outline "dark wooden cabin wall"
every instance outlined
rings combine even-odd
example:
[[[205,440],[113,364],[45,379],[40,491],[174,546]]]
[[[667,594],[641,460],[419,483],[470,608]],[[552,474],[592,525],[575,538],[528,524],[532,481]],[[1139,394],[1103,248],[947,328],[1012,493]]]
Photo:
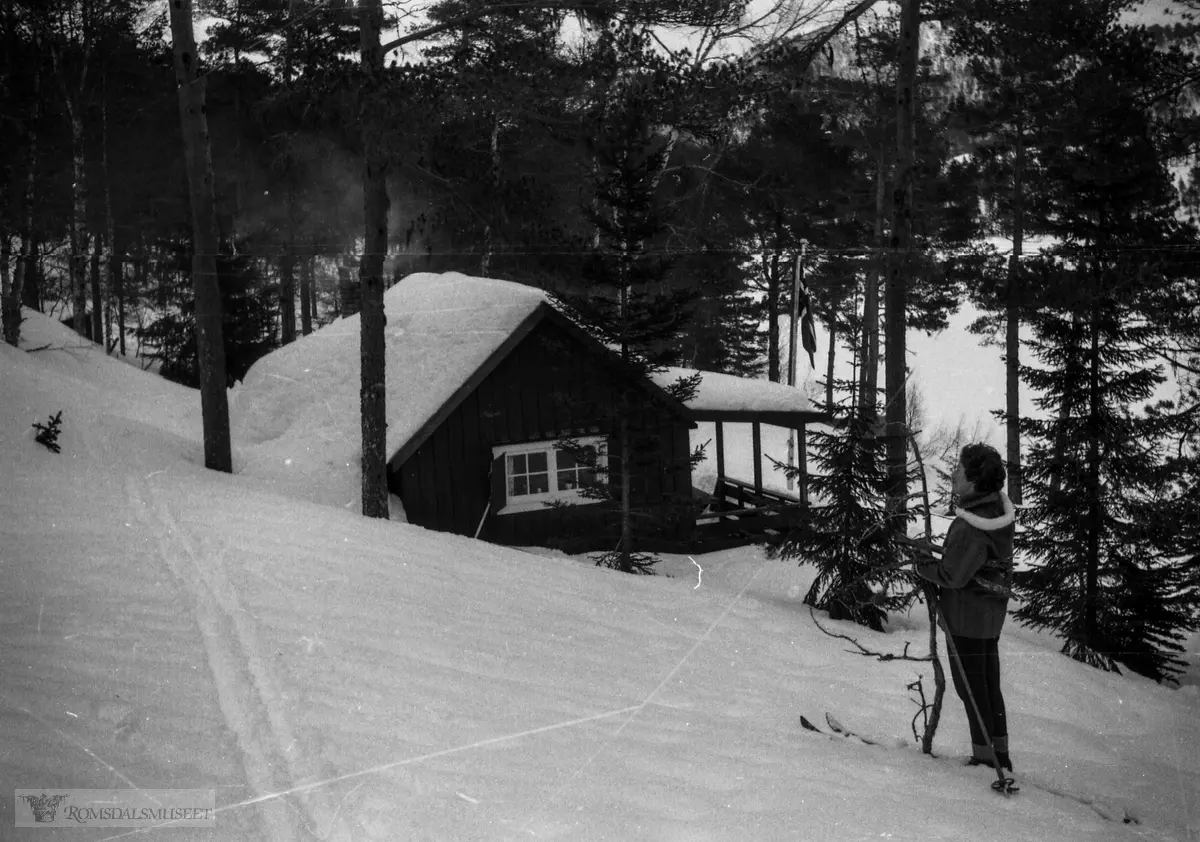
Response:
[[[568,435],[612,435],[613,429],[598,429],[615,398],[607,364],[554,323],[543,321],[501,362],[389,479],[394,492],[401,496],[410,523],[473,536],[489,505],[493,445],[557,439]],[[554,543],[555,535],[613,531],[616,517],[603,503],[502,515],[488,514],[480,538],[514,545]],[[656,500],[667,494],[690,495],[690,469],[685,462],[689,447],[687,422],[664,411],[661,415],[633,419],[636,431],[659,449],[658,467],[642,480],[635,501]]]

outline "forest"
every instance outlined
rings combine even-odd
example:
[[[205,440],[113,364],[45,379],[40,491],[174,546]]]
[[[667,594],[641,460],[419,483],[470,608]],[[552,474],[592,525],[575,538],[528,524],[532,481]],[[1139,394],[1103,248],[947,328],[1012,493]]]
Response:
[[[1170,679],[1184,634],[1200,629],[1200,240],[1199,0],[1163,0],[1151,21],[1131,0],[486,0],[169,0],[0,0],[0,266],[5,341],[18,344],[22,306],[57,315],[88,339],[203,393],[206,463],[229,471],[226,390],[261,356],[342,316],[361,314],[363,345],[363,514],[387,516],[382,439],[382,290],[414,271],[456,271],[539,286],[588,313],[600,335],[643,369],[665,364],[788,380],[787,318],[793,307],[824,325],[830,343],[819,355],[826,409],[838,423],[816,439],[812,491],[830,504],[773,549],[782,557],[819,559],[811,602],[871,625],[913,593],[861,601],[862,582],[889,594],[906,574],[892,565],[918,468],[906,403],[905,334],[940,329],[964,303],[983,314],[973,328],[1005,357],[1008,494],[1021,511],[1020,621],[1061,634],[1067,653],[1097,666]],[[852,361],[854,377],[835,378],[836,359]]]

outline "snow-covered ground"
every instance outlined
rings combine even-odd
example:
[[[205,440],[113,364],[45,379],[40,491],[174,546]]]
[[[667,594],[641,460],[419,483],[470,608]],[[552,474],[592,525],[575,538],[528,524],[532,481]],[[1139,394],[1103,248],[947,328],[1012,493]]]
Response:
[[[332,840],[993,840],[1200,839],[1200,641],[1190,641],[1191,672],[1182,690],[1096,671],[1062,657],[1054,640],[1011,624],[1002,640],[1014,758],[1024,790],[1010,799],[990,791],[990,771],[923,757],[912,744],[909,682],[932,677],[927,663],[867,660],[817,629],[801,601],[812,573],[749,549],[664,560],[658,577],[633,577],[595,568],[584,560],[494,546],[397,523],[366,520],[345,508],[288,495],[254,471],[256,442],[235,442],[242,471],[232,477],[203,470],[197,394],[105,357],[51,320],[28,312],[26,351],[0,346],[0,781],[15,788],[214,788],[219,809],[215,828],[64,831],[70,839]],[[920,608],[882,633],[826,622],[880,652],[924,651],[928,624]],[[968,750],[966,717],[951,693],[935,749],[950,758]],[[799,727],[801,714],[821,725],[826,711],[889,748],[815,735]],[[31,423],[63,410],[60,455],[35,444]],[[14,828],[14,800],[0,796],[0,839],[44,839],[48,831]],[[314,469],[307,483],[341,482]],[[321,429],[312,429],[306,445],[321,448]]]

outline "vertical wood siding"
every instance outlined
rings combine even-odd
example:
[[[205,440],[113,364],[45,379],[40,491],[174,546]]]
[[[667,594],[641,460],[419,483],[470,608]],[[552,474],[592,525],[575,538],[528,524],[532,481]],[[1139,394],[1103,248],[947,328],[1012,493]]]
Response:
[[[473,536],[492,498],[492,446],[586,435],[612,436],[615,431],[608,419],[615,395],[606,362],[552,322],[543,321],[507,356],[398,469],[393,465],[389,474],[390,489],[401,497],[410,524]],[[561,543],[565,539],[591,535],[597,547],[611,544],[605,533],[616,528],[616,515],[604,503],[501,515],[490,510],[479,537],[499,543],[537,545]],[[637,480],[636,503],[654,503],[671,496],[691,497],[688,423],[665,408],[659,413],[633,420],[641,444],[652,446],[645,474]]]

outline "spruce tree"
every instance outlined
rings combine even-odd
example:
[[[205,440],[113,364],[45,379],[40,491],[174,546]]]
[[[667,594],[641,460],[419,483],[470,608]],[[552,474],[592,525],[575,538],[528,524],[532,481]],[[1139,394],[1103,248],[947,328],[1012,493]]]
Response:
[[[597,563],[626,572],[649,573],[657,558],[639,547],[641,518],[634,517],[643,501],[646,472],[654,469],[662,446],[651,430],[640,429],[649,398],[643,383],[653,374],[678,361],[677,337],[690,313],[692,292],[672,289],[667,281],[672,260],[661,251],[667,222],[658,187],[672,147],[670,131],[659,132],[670,106],[681,98],[684,81],[650,52],[645,34],[633,27],[617,26],[607,47],[612,61],[625,72],[611,74],[614,82],[596,118],[594,199],[588,209],[595,231],[595,246],[584,269],[587,289],[563,297],[576,316],[619,355],[615,405],[612,409],[615,451],[608,454],[608,492],[620,505],[621,538],[616,550],[603,554]],[[678,400],[687,400],[697,384],[684,379],[667,390]]]
[[[888,475],[884,465],[886,440],[878,435],[874,420],[859,411],[854,400],[858,382],[836,381],[835,392],[839,396],[833,409],[834,423],[830,428],[815,428],[809,432],[809,493],[814,503],[799,526],[770,545],[771,556],[813,565],[818,573],[804,599],[806,604],[830,612],[831,618],[850,620],[881,632],[889,611],[902,609],[912,599],[910,587],[892,594],[892,586],[905,581],[894,560],[900,555],[887,510]]]
[[[1027,478],[1030,495],[1023,516],[1026,526],[1018,545],[1030,567],[1015,576],[1025,602],[1014,615],[1029,626],[1054,630],[1064,638],[1064,653],[1105,670],[1120,665],[1160,681],[1180,669],[1183,633],[1199,628],[1200,597],[1186,562],[1177,556],[1179,523],[1163,516],[1179,507],[1180,496],[1172,506],[1162,493],[1164,473],[1155,444],[1165,433],[1163,420],[1137,410],[1165,379],[1145,345],[1154,342],[1155,325],[1132,323],[1119,298],[1123,291],[1112,274],[1087,267],[1077,271],[1057,265],[1065,281],[1073,280],[1088,290],[1074,312],[1044,313],[1036,319],[1032,348],[1041,366],[1022,367],[1023,380],[1041,394],[1035,402],[1049,414],[1045,418],[1025,418],[1022,425],[1031,441]]]
[[[1021,420],[1031,442],[1027,472],[1027,506],[1018,546],[1031,566],[1015,579],[1025,601],[1015,616],[1033,627],[1051,629],[1064,639],[1064,653],[1104,669],[1126,668],[1161,681],[1179,670],[1182,635],[1197,628],[1200,600],[1180,545],[1180,527],[1160,516],[1177,499],[1168,492],[1179,466],[1164,458],[1163,446],[1175,432],[1178,417],[1150,411],[1145,406],[1166,376],[1156,360],[1179,310],[1178,290],[1195,283],[1168,254],[1195,239],[1195,232],[1177,220],[1175,196],[1159,132],[1144,103],[1161,63],[1141,33],[1114,27],[1071,81],[1069,104],[1060,114],[1061,146],[1045,165],[1046,185],[1035,198],[1036,208],[1052,225],[1060,244],[1045,259],[1033,262],[1042,305],[1030,314],[1035,337],[1030,345],[1040,365],[1021,366],[1022,379],[1040,394],[1041,417]]]

